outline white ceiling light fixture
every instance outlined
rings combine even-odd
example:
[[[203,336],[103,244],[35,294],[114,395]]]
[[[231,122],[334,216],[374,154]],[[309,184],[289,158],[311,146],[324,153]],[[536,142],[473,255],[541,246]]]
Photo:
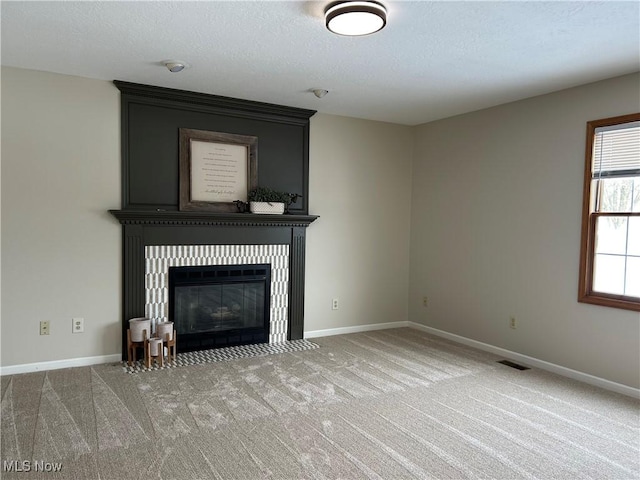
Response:
[[[326,27],[332,32],[340,35],[351,36],[358,36],[372,34],[382,29],[386,25],[387,15],[387,11],[383,4],[373,1],[345,1],[329,4],[325,11],[325,15]]]
[[[317,98],[323,98],[328,92],[329,94],[328,90],[324,89],[313,89],[311,90]]]

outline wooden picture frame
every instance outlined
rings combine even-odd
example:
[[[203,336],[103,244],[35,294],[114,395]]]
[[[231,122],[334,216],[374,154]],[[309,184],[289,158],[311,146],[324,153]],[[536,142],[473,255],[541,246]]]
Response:
[[[238,207],[233,203],[236,199],[247,203],[248,192],[257,187],[257,137],[184,128],[179,128],[179,210],[186,211],[236,212]]]

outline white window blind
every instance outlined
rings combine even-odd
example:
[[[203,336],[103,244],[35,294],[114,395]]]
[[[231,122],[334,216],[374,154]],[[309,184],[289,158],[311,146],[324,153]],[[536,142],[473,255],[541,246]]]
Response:
[[[592,170],[593,178],[640,176],[640,122],[631,122],[626,124],[596,128],[593,149],[593,163]]]

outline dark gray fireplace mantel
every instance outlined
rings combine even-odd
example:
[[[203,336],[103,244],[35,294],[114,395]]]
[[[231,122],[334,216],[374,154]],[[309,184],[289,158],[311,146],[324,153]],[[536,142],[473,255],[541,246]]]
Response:
[[[123,359],[126,354],[126,332],[128,319],[145,316],[145,247],[156,245],[255,245],[282,244],[289,245],[289,291],[288,340],[303,339],[304,320],[305,229],[319,216],[307,215],[258,215],[246,213],[223,213],[131,210],[110,210],[111,214],[120,221],[123,227]]]
[[[191,211],[143,210],[108,210],[111,214],[119,220],[121,224],[147,224],[170,225],[201,225],[224,226],[250,226],[254,227],[265,226],[296,227],[305,227],[320,217],[313,215],[293,215],[287,214],[279,215],[275,214],[267,215],[262,215],[246,213],[218,213]]]

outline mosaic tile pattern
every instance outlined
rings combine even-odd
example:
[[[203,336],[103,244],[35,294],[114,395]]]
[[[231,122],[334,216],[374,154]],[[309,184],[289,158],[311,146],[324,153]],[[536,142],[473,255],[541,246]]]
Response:
[[[149,369],[145,366],[143,360],[139,360],[129,367],[127,361],[123,362],[123,370],[128,373],[134,373],[186,366],[190,365],[203,364],[237,359],[308,350],[319,348],[319,345],[305,339],[286,341],[286,342],[270,344],[260,344],[236,346],[192,352],[178,353],[175,362],[165,362],[164,366],[154,363]]]
[[[260,264],[265,263],[271,265],[271,295],[269,344],[285,343],[289,327],[287,323],[289,275],[289,245],[167,245],[165,246],[145,246],[145,314],[146,318],[168,320],[168,268],[174,266],[230,265],[247,264]]]

